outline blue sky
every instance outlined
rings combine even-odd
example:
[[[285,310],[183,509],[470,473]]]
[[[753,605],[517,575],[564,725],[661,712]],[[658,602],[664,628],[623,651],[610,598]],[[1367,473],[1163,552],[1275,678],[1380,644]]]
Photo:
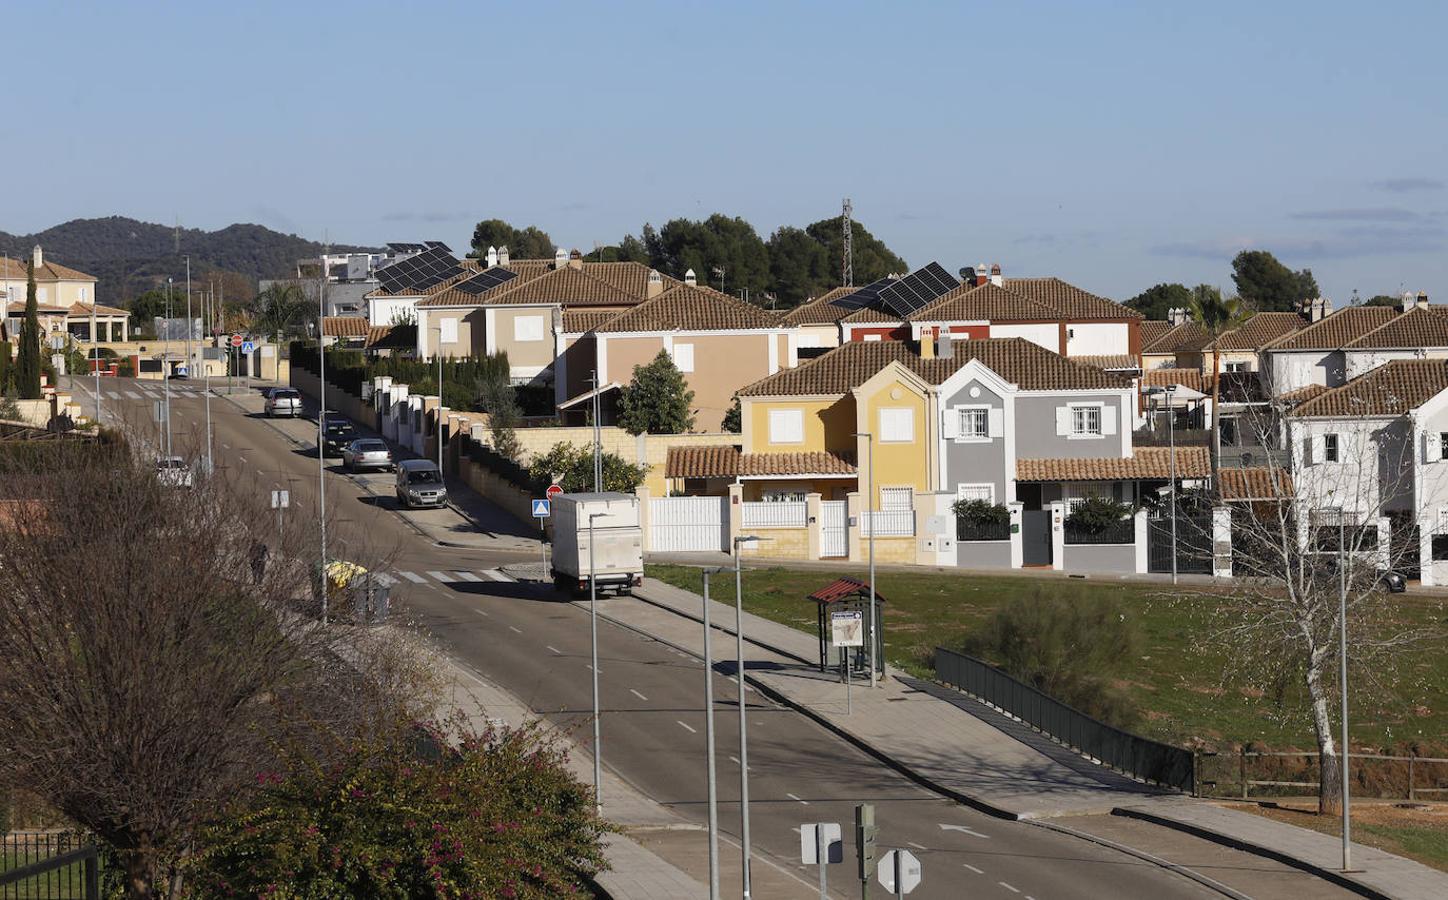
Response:
[[[7,8],[5,29],[11,124],[3,156],[8,177],[0,229],[23,234],[74,218],[118,214],[209,229],[240,221],[346,242],[441,238],[461,250],[481,217],[543,226],[562,244],[588,249],[652,222],[719,211],[748,218],[761,233],[838,214],[841,197],[852,196],[856,216],[915,266],[936,258],[949,269],[998,260],[1009,274],[1053,274],[1121,300],[1158,281],[1230,283],[1230,257],[1243,246],[1269,248],[1293,268],[1309,266],[1334,300],[1412,288],[1448,300],[1448,81],[1439,59],[1448,13],[1442,4],[1254,3],[484,3],[55,3]]]

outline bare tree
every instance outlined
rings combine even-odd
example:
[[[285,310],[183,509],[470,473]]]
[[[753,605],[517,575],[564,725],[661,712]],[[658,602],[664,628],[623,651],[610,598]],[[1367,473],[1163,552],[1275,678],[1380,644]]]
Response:
[[[317,735],[333,739],[351,729],[399,727],[433,703],[417,689],[416,669],[393,650],[357,641],[347,626],[321,627],[310,614],[315,557],[306,552],[311,542],[285,522],[280,535],[260,492],[217,475],[188,490],[165,486],[126,450],[104,453],[80,444],[50,446],[43,466],[29,452],[0,474],[0,736],[0,782],[22,785],[115,848],[124,867],[128,898],[160,895],[199,822],[270,769],[275,747]]]

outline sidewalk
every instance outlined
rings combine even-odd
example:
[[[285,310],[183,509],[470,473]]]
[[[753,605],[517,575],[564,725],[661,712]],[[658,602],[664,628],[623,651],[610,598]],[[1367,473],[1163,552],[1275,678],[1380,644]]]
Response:
[[[903,773],[954,799],[1005,817],[1023,819],[1101,813],[1133,816],[1297,865],[1369,895],[1402,898],[1448,898],[1448,873],[1360,845],[1354,847],[1354,861],[1366,871],[1346,876],[1338,874],[1340,843],[1336,838],[1180,795],[1157,791],[1090,762],[961,693],[890,671],[878,690],[855,686],[852,715],[846,715],[845,685],[817,671],[818,640],[802,631],[745,613],[746,673],[757,688],[794,707]],[[600,615],[676,646],[696,656],[702,656],[701,596],[649,579],[633,598],[610,599],[600,605]],[[734,634],[734,606],[714,601],[711,608],[712,625],[730,635]],[[717,649],[716,669],[733,673],[733,641]],[[727,582],[720,588],[733,597]]]

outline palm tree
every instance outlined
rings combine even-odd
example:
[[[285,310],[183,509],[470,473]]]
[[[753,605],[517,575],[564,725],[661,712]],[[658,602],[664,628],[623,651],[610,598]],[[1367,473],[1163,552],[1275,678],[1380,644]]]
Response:
[[[1220,455],[1219,400],[1221,367],[1219,341],[1224,334],[1237,328],[1252,315],[1239,296],[1223,297],[1219,288],[1205,284],[1201,284],[1192,290],[1192,297],[1188,306],[1188,312],[1192,319],[1212,336],[1211,347],[1213,363],[1212,383],[1212,460],[1214,477]]]
[[[314,307],[300,286],[293,284],[274,284],[256,296],[251,305],[252,327],[257,333],[276,335],[293,335],[300,336],[305,332],[306,324],[315,317]]]

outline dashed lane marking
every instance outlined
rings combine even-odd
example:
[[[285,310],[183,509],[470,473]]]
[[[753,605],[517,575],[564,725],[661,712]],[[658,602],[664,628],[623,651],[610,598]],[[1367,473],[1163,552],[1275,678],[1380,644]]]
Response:
[[[522,630],[514,626],[510,625],[507,627],[512,631],[518,634],[523,634]]]
[[[998,884],[1014,893],[1021,893],[1019,889],[1003,881],[998,881]]]
[[[970,864],[963,864],[964,868],[969,870],[976,874],[984,874],[983,870],[976,867]]]
[[[697,733],[697,730],[686,723],[680,720],[676,720],[676,723],[691,733]]]
[[[400,571],[398,574],[409,581],[415,583],[421,584],[426,583],[426,579],[421,576],[409,571]]]
[[[803,805],[809,805],[809,802],[804,800],[798,796],[792,793],[787,792],[786,795],[788,797]]]
[[[636,696],[639,700],[647,702],[648,698],[636,690],[629,688],[630,692]]]
[[[913,847],[920,850],[926,850],[930,849],[921,844],[911,841],[913,842],[907,842]]]
[[[560,651],[550,645],[545,645],[545,648],[551,652],[556,655],[562,655]]]
[[[490,613],[484,610],[479,608],[475,608],[475,612],[484,617],[490,617]],[[428,586],[431,587],[431,585]]]

